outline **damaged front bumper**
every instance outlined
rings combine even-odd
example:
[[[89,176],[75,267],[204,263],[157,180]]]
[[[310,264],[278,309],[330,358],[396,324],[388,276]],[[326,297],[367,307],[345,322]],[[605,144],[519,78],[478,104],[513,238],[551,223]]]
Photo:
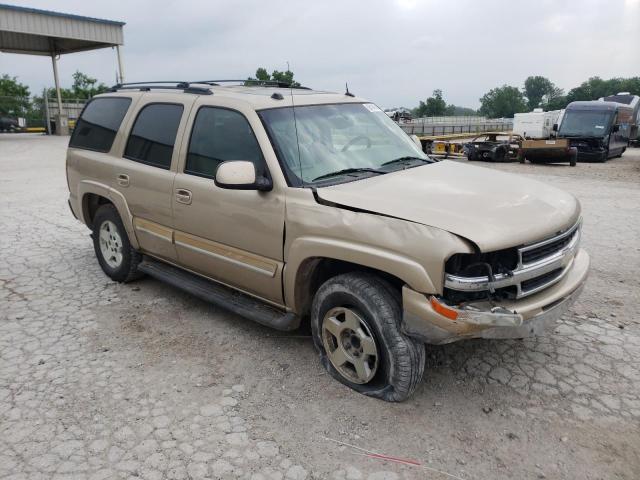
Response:
[[[552,326],[568,309],[580,294],[588,275],[590,260],[588,254],[581,248],[574,257],[572,264],[559,282],[529,297],[508,301],[492,302],[481,302],[465,305],[450,306],[443,303],[437,297],[416,292],[407,286],[403,287],[403,313],[402,328],[406,334],[430,344],[443,344],[471,338],[521,338],[543,334],[547,327]]]

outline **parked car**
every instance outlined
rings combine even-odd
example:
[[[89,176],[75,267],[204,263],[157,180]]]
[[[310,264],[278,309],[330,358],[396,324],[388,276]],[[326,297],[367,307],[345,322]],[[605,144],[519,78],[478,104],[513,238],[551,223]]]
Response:
[[[377,106],[354,96],[266,85],[221,85],[219,81],[163,86],[152,84],[120,85],[90,100],[78,121],[69,144],[66,166],[71,213],[92,230],[93,246],[101,269],[114,281],[129,282],[146,273],[260,323],[283,331],[309,325],[321,362],[331,376],[360,393],[390,401],[403,401],[414,391],[424,374],[425,344],[442,344],[470,338],[519,338],[540,334],[566,311],[581,291],[589,269],[589,255],[580,248],[581,207],[574,195],[523,177],[449,161],[433,161]]]
[[[469,161],[475,161],[480,160],[498,162],[507,162],[516,160],[518,156],[518,151],[523,139],[519,134],[515,134],[502,132],[486,132],[474,138],[471,142],[466,143],[464,149]]]
[[[622,156],[629,144],[632,127],[634,111],[632,107],[622,103],[603,101],[576,101],[569,104],[566,109],[560,125],[554,128],[558,130],[557,139],[567,138],[571,147],[577,148],[577,161],[589,161],[604,162],[611,158]]]
[[[630,92],[619,92],[619,93],[598,99],[601,101],[614,102],[627,105],[632,111],[631,117],[628,119],[629,127],[629,139],[630,143],[637,144],[639,139],[640,113],[640,96],[631,94]]]
[[[17,132],[22,130],[18,123],[16,119],[4,116],[0,116],[0,132]]]
[[[410,110],[403,108],[395,110],[389,110],[384,112],[396,122],[400,123],[412,121],[413,116]]]

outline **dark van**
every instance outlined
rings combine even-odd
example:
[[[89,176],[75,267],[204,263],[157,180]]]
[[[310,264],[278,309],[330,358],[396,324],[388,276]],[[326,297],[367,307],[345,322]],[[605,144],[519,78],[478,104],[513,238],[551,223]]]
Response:
[[[603,162],[610,158],[621,156],[628,147],[633,113],[633,109],[627,105],[615,102],[599,101],[577,101],[569,104],[566,109],[558,130],[557,138],[570,138],[570,145],[577,148],[578,156],[578,161],[596,161]]]

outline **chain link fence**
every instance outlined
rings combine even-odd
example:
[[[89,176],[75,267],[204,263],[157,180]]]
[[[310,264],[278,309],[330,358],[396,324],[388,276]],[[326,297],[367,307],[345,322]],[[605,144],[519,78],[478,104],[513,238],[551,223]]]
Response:
[[[69,118],[69,127],[73,127],[87,101],[86,99],[63,99],[60,113],[57,98],[47,98],[42,96],[20,97],[0,96],[0,132],[14,132],[18,131],[27,132],[38,132],[55,133],[56,124],[55,117],[59,113]]]

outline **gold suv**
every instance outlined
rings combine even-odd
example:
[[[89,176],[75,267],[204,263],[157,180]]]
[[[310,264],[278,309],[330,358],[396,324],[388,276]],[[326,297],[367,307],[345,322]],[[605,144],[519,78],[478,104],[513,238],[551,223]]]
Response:
[[[572,195],[533,180],[457,162],[431,160],[378,106],[347,93],[339,94],[267,83],[209,81],[118,85],[87,103],[71,137],[66,163],[72,213],[92,230],[95,253],[104,272],[115,281],[126,282],[146,273],[262,324],[290,331],[309,321],[320,361],[332,376],[360,393],[395,402],[407,398],[420,382],[424,369],[425,344],[441,344],[468,338],[518,338],[540,334],[566,311],[581,289],[589,270],[589,256],[579,247],[581,219],[579,203]]]

